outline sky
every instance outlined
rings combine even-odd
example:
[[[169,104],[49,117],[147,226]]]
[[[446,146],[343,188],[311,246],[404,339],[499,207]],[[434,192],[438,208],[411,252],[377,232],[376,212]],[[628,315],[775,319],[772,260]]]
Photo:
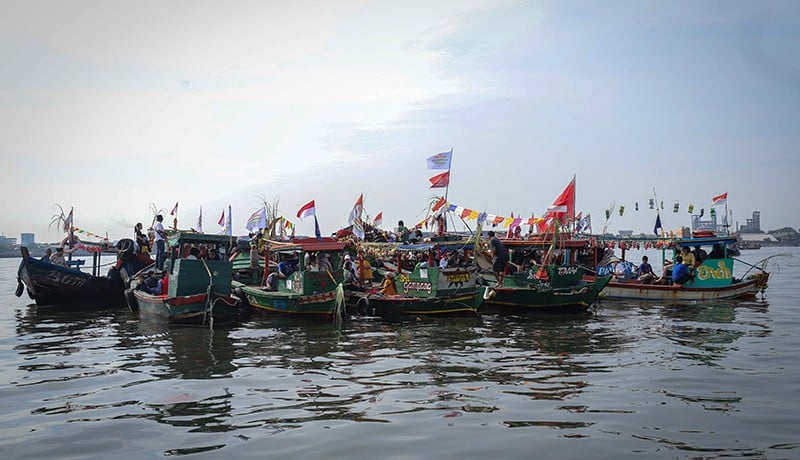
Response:
[[[574,176],[577,210],[592,216],[593,230],[652,232],[656,212],[646,206],[650,197],[665,201],[661,219],[666,229],[690,225],[689,204],[708,213],[712,197],[727,191],[732,222],[744,223],[754,210],[760,210],[762,230],[800,225],[800,1],[405,1],[84,1],[1,1],[0,31],[0,180],[4,197],[0,215],[0,234],[18,239],[21,232],[35,232],[37,242],[57,241],[64,235],[49,225],[56,210],[74,208],[75,226],[112,239],[131,237],[135,222],[151,223],[151,208],[169,210],[179,201],[178,227],[195,228],[201,206],[205,232],[217,233],[219,215],[231,205],[234,232],[243,235],[246,219],[266,199],[297,225],[298,234],[313,234],[313,219],[297,220],[298,208],[314,199],[320,227],[326,235],[343,226],[360,193],[368,216],[383,212],[384,228],[421,221],[432,198],[445,190],[429,188],[426,157],[453,149],[449,202],[495,215],[541,215]]]

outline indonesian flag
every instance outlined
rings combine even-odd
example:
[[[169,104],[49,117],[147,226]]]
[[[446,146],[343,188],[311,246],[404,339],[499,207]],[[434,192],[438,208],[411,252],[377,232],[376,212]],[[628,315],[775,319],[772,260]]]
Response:
[[[315,200],[312,200],[306,204],[299,209],[297,213],[297,217],[302,220],[306,217],[311,216],[315,216]]]
[[[218,225],[222,227],[224,227],[225,223],[225,213],[223,209],[220,219],[218,221]]]
[[[542,217],[546,219],[556,217],[562,217],[564,213],[568,216],[574,216],[575,202],[575,178],[573,177],[569,184],[555,200],[551,206],[547,208],[547,213]]]
[[[444,206],[447,202],[444,197],[440,197],[431,209],[431,212],[436,213]]]
[[[176,214],[178,211],[178,202],[176,202],[173,208],[170,212],[170,215],[176,215]]]
[[[450,171],[446,171],[446,172],[438,174],[430,178],[429,180],[431,184],[430,188],[441,188],[449,186],[449,179]]]
[[[379,212],[375,217],[373,220],[373,227],[379,227],[382,223],[382,212]]]
[[[363,192],[357,200],[349,216],[348,221],[348,225],[352,225],[355,220],[360,220],[363,209]]]
[[[715,195],[712,199],[712,206],[715,205],[722,204],[726,204],[727,200],[727,192],[724,193],[716,196]]]

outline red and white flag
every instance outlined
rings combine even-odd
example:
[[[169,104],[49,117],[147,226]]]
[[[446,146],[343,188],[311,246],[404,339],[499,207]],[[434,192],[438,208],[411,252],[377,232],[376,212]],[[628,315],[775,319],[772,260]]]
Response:
[[[306,204],[299,209],[297,213],[297,217],[302,220],[306,217],[313,216],[315,215],[315,200],[312,200]]]
[[[375,217],[373,220],[373,227],[380,227],[380,226],[382,223],[382,212],[379,212]]]
[[[715,195],[712,199],[712,206],[715,205],[722,204],[726,204],[727,200],[727,192],[724,193],[716,196]]]
[[[429,180],[431,184],[430,188],[443,188],[449,185],[450,170],[436,175],[430,178]]]
[[[218,225],[222,227],[226,226],[225,225],[225,213],[223,209],[220,219],[218,221]]]
[[[176,202],[173,208],[170,212],[170,215],[176,215],[176,214],[178,211],[178,202]]]

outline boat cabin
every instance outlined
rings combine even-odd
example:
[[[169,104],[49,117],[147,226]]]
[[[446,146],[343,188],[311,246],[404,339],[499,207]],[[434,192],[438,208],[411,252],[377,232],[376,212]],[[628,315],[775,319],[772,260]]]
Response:
[[[276,286],[278,292],[292,292],[300,294],[307,294],[317,292],[327,292],[343,281],[342,271],[345,243],[332,238],[295,238],[294,240],[284,243],[273,243],[269,245],[269,253],[268,257],[278,263],[294,259],[298,268],[287,278],[278,278]],[[331,266],[331,270],[322,271],[312,266],[307,266],[307,259],[318,258],[322,255],[327,258]]]
[[[170,248],[168,265],[164,265],[168,275],[167,297],[187,296],[205,291],[209,285],[209,281],[214,287],[214,293],[229,295],[231,290],[232,264],[227,259],[231,240],[228,236],[187,232],[175,232],[168,237],[167,243]],[[207,255],[213,247],[219,255],[219,260],[209,260]],[[199,256],[191,254],[199,252]]]

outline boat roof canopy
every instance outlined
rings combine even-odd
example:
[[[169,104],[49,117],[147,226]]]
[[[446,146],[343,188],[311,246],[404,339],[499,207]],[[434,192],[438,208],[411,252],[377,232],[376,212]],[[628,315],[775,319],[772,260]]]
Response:
[[[280,253],[307,252],[316,252],[321,251],[325,252],[336,251],[342,251],[345,247],[345,243],[334,238],[327,237],[322,239],[310,238],[296,238],[289,242],[280,242],[271,247],[269,251]]]
[[[675,240],[676,245],[681,247],[698,246],[710,246],[718,244],[722,244],[724,245],[736,243],[737,241],[736,237],[728,236],[715,236],[714,237],[686,238]]]
[[[179,231],[168,235],[168,241],[169,246],[173,247],[185,244],[215,244],[227,246],[229,244],[231,237],[225,235],[207,234]]]

